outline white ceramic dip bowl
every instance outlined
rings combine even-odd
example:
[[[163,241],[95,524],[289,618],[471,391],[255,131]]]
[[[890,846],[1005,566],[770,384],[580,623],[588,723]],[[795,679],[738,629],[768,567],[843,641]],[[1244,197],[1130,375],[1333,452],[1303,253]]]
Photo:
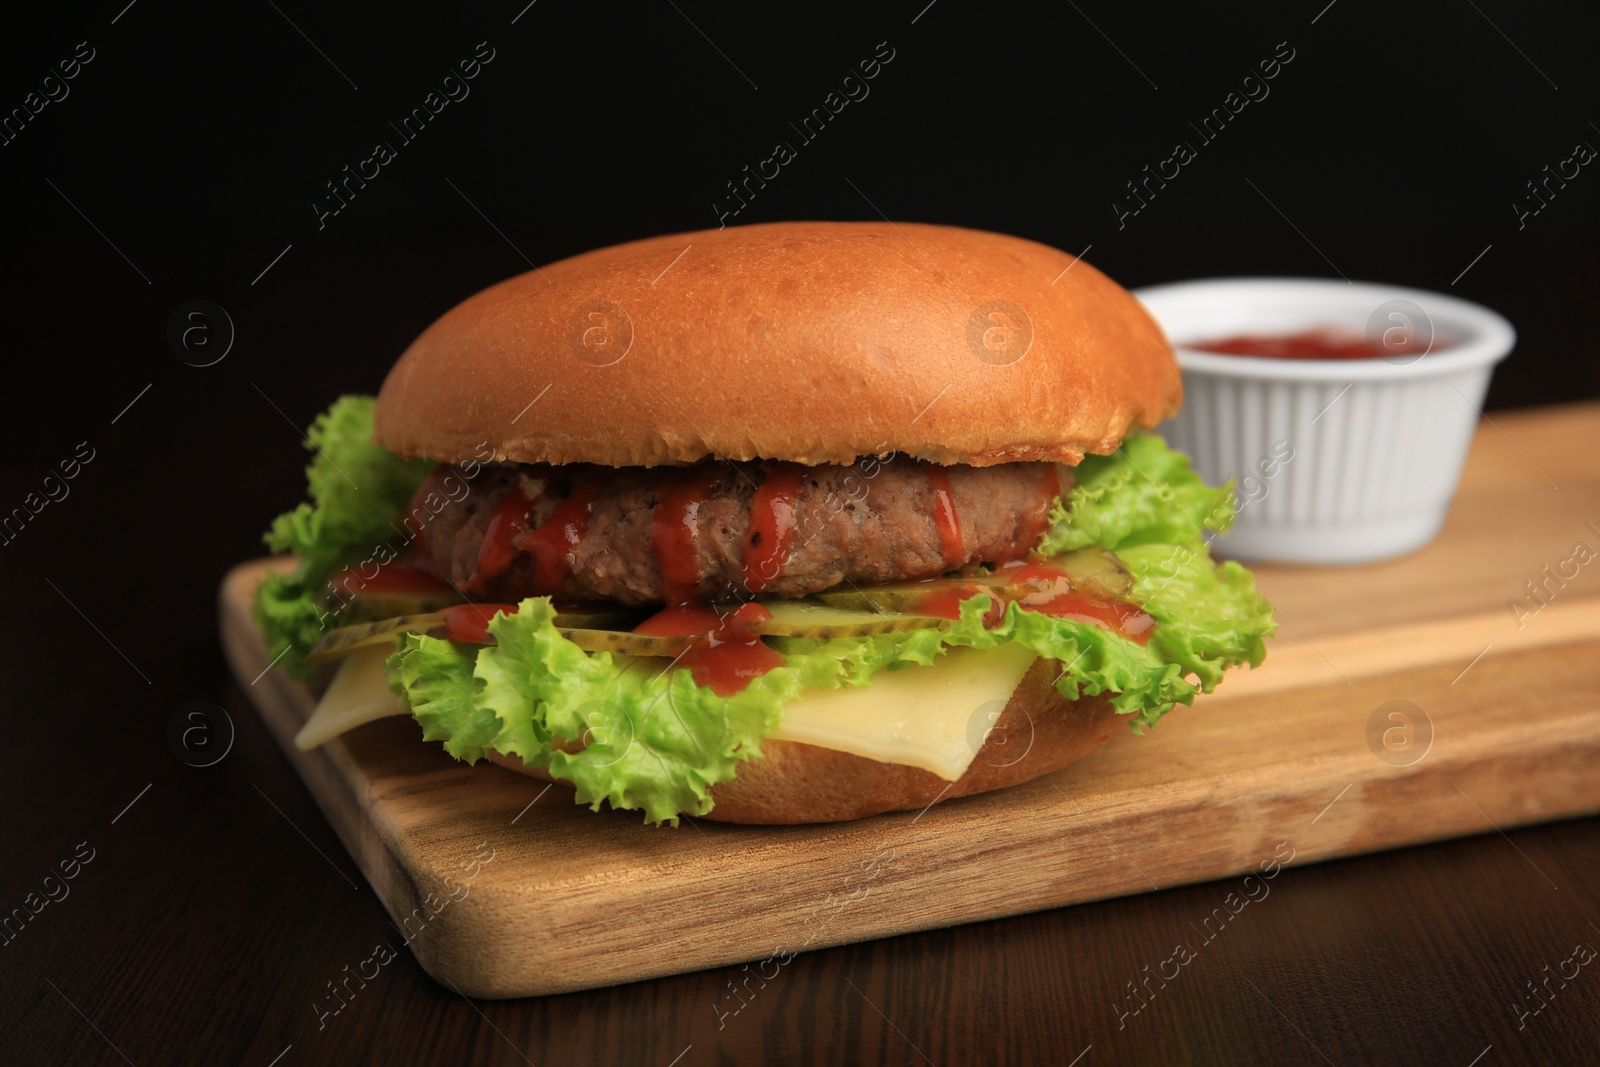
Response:
[[[1135,291],[1175,344],[1186,394],[1181,414],[1160,428],[1171,446],[1192,456],[1197,471],[1216,484],[1235,478],[1239,514],[1231,532],[1217,542],[1219,554],[1242,559],[1333,563],[1376,560],[1416,549],[1433,538],[1443,523],[1478,419],[1494,364],[1510,353],[1516,333],[1505,317],[1479,305],[1443,294],[1386,285],[1309,279],[1237,278],[1174,283]],[[1395,349],[1394,339],[1412,338],[1415,346],[1389,355],[1348,359],[1271,358],[1214,353],[1185,346],[1240,336],[1294,335],[1326,327],[1370,340],[1375,349]]]

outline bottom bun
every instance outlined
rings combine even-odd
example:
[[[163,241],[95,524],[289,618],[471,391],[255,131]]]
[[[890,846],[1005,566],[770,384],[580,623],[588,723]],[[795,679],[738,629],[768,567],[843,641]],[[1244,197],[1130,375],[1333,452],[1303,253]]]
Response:
[[[922,809],[940,801],[1016,785],[1055,770],[1086,755],[1109,739],[1124,722],[1104,695],[1068,701],[1053,686],[1060,666],[1042,658],[1027,671],[967,771],[953,783],[921,768],[883,762],[809,744],[771,739],[762,742],[762,757],[740,763],[735,778],[712,786],[713,810],[703,818],[743,824],[797,824],[845,821],[890,811]],[[502,767],[548,781],[571,784],[551,777],[547,769],[526,767],[520,758],[489,750],[488,757]]]

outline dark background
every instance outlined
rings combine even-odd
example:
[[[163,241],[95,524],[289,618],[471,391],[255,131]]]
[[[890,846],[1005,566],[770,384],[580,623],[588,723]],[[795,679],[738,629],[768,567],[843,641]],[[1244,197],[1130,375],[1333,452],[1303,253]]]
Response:
[[[214,587],[227,566],[259,552],[259,531],[302,493],[300,428],[340,392],[372,392],[405,343],[458,300],[503,277],[606,243],[714,225],[727,182],[789,140],[800,152],[735,221],[894,218],[1004,230],[1080,253],[1125,285],[1245,273],[1351,277],[1450,291],[1503,311],[1521,336],[1489,393],[1489,410],[1600,396],[1594,321],[1597,178],[1586,169],[1520,229],[1512,203],[1581,141],[1598,145],[1594,7],[1575,3],[1112,4],[1097,0],[1034,8],[945,0],[876,6],[539,3],[405,8],[256,0],[232,6],[116,0],[9,15],[0,46],[0,108],[10,111],[85,40],[95,57],[0,153],[6,318],[0,511],[14,507],[85,440],[95,452],[64,500],[50,505],[0,552],[9,605],[0,632],[8,655],[0,907],[9,909],[84,837],[105,855],[0,958],[6,1012],[21,1011],[0,1055],[20,1062],[122,1062],[63,1001],[68,998],[135,1062],[266,1062],[289,1042],[300,1062],[320,1062],[305,1004],[331,960],[359,960],[384,930],[382,910],[365,886],[353,895],[253,789],[261,785],[334,861],[353,867],[228,678],[213,637]],[[984,1032],[1076,1033],[1060,1016],[1102,1011],[1009,969],[1030,938],[1070,936],[1106,958],[1107,988],[1141,950],[1088,939],[1164,907],[1181,916],[1210,905],[1202,888],[802,957],[793,987],[734,1043],[695,1021],[696,1061],[761,1058],[763,1042],[837,1016],[861,1058],[917,1061],[858,1000],[834,998],[841,966],[944,976],[933,998]],[[487,1010],[536,1063],[557,1062],[557,1033],[594,1035],[587,1061],[667,1062],[680,1046],[673,991],[711,975]],[[1196,988],[1149,1047],[1171,1061],[1252,1042],[1259,1062],[1305,1062],[1309,1050],[1237,982],[1221,977],[1215,1006]],[[1496,838],[1300,871],[1306,922],[1355,893],[1413,894],[1485,865]],[[376,1061],[518,1057],[409,962],[392,983],[438,1041],[387,1045]],[[171,711],[190,698],[227,702],[242,733],[229,761],[200,771],[174,760],[163,731]],[[237,334],[225,360],[200,369],[181,362],[165,337],[175,308],[197,298],[226,308]],[[801,146],[791,128],[886,40],[895,56],[814,142]],[[412,144],[389,130],[483,41],[495,56]],[[1295,56],[1213,143],[1190,130],[1284,41]],[[310,204],[382,139],[399,155],[322,229]],[[1111,203],[1184,139],[1199,156],[1120,230]],[[1511,939],[1518,921],[1459,897],[1441,921]],[[366,1056],[355,1036],[396,1026],[395,1000],[345,1024],[343,1063]],[[1518,835],[1530,851],[1559,839],[1593,857],[1593,829],[1572,824]],[[1353,981],[1376,999],[1389,977],[1375,970]],[[153,788],[118,826],[107,821],[148,782]],[[1262,950],[1288,934],[1259,928]],[[1417,968],[1448,968],[1445,950]]]

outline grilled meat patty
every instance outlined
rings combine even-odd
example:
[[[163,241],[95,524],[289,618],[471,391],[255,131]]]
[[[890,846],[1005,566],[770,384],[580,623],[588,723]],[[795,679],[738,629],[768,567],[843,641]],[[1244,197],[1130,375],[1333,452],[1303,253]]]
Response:
[[[864,585],[913,580],[1024,557],[1038,544],[1054,499],[1071,484],[1066,472],[1049,463],[1012,463],[986,467],[936,466],[900,456],[848,466],[710,462],[687,468],[619,468],[502,464],[482,468],[464,498],[441,509],[426,526],[424,548],[439,573],[476,598],[507,602],[535,595],[639,604],[697,599],[747,599],[751,596],[800,597],[846,583]]]

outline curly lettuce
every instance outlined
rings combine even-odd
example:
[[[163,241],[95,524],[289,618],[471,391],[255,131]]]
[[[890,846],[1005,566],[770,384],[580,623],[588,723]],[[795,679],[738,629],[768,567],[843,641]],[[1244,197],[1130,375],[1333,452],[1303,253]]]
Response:
[[[313,675],[303,658],[324,634],[327,614],[321,599],[323,584],[336,568],[384,545],[398,534],[394,523],[434,464],[427,461],[406,461],[371,442],[373,397],[344,395],[308,429],[305,447],[315,453],[306,470],[310,500],[277,517],[262,540],[275,553],[293,553],[298,563],[291,573],[270,575],[257,590],[255,614],[273,661],[290,673],[303,678]]]
[[[1127,439],[1112,456],[1087,456],[1075,471],[1075,487],[1057,503],[1040,550],[1052,554],[1097,544],[1116,553],[1135,578],[1135,599],[1159,622],[1149,643],[1163,658],[1199,680],[1201,691],[1212,691],[1226,668],[1245,663],[1258,667],[1265,657],[1265,641],[1276,629],[1271,605],[1256,591],[1249,571],[1232,560],[1216,565],[1209,556],[1209,533],[1226,533],[1237,511],[1233,486],[1210,487],[1193,471],[1188,457],[1169,449],[1158,435],[1141,435]],[[1151,709],[1153,713],[1135,718],[1135,725],[1151,725],[1165,710]]]

